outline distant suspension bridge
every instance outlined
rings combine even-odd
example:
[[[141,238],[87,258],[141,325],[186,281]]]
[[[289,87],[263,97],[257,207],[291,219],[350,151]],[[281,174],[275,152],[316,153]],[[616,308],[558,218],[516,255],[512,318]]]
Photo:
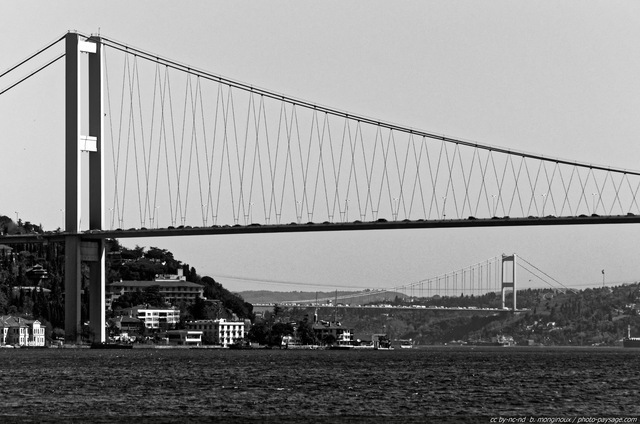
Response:
[[[565,291],[574,291],[539,268],[516,254],[510,255],[503,254],[468,266],[457,270],[415,282],[383,289],[369,289],[354,293],[344,294],[323,298],[275,302],[284,305],[302,305],[306,306],[336,304],[364,305],[375,299],[378,303],[381,297],[388,295],[394,297],[400,295],[406,300],[412,301],[421,298],[478,296],[490,293],[501,293],[502,299],[502,309],[507,309],[506,298],[507,291],[511,291],[513,302],[511,310],[516,310],[517,270],[523,271],[556,290]]]

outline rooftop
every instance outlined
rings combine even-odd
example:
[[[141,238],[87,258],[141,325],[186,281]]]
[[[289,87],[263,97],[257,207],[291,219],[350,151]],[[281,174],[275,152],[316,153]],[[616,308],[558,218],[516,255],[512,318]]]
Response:
[[[26,327],[40,321],[34,320],[28,320],[24,318],[19,317],[15,317],[8,315],[4,316],[0,316],[0,327],[22,326]]]

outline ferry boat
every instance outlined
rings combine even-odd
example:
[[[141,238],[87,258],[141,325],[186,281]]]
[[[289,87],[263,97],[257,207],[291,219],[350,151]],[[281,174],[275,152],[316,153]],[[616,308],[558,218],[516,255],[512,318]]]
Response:
[[[400,348],[403,349],[412,349],[413,347],[413,343],[412,339],[407,339],[409,340],[400,340]]]
[[[626,348],[640,348],[640,337],[631,337],[631,327],[629,324],[628,329],[628,335],[623,340],[623,347]]]

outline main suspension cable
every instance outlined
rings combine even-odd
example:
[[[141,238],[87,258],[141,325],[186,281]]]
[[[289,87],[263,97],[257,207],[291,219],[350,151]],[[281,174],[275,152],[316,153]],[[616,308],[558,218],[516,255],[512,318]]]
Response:
[[[65,38],[65,34],[57,39],[30,56],[13,66],[9,68],[0,74],[0,78],[11,72],[27,62],[34,58],[59,42],[63,39]]]
[[[550,279],[557,284],[561,286],[565,289],[574,292],[572,293],[576,293],[576,290],[574,290],[568,287],[560,282],[556,279],[552,277],[548,274],[529,262],[520,256],[517,256],[519,260],[524,262],[531,267],[546,277]],[[528,269],[521,264],[518,264],[524,269],[535,275],[532,271]],[[543,279],[548,285],[549,283]]]
[[[54,63],[66,55],[63,53],[58,56],[44,65],[32,72],[28,75],[16,82],[10,86],[0,91],[0,95],[1,95],[18,85],[36,74]]]

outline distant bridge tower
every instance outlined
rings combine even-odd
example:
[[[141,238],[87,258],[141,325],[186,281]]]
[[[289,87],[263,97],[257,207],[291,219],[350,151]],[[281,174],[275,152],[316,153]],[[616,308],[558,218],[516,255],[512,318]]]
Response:
[[[513,290],[513,303],[512,310],[516,312],[516,255],[507,256],[503,254],[502,259],[502,273],[501,282],[502,304],[502,309],[506,308],[505,296],[507,288]]]
[[[99,38],[95,37],[82,41],[78,33],[68,33],[66,37],[65,80],[65,214],[65,331],[67,340],[78,341],[82,330],[81,315],[81,296],[82,284],[81,261],[88,262],[90,271],[89,294],[90,325],[95,341],[105,342],[105,249],[103,240],[83,241],[80,232],[80,226],[83,203],[81,197],[83,186],[81,167],[81,152],[88,152],[89,179],[84,183],[88,190],[88,223],[90,229],[103,229],[104,188],[103,183],[104,164],[103,153],[103,71],[102,46]],[[88,54],[87,78],[88,82],[88,114],[83,112],[83,103],[81,75],[83,66],[82,53]],[[88,132],[83,133],[82,117],[88,117]]]

